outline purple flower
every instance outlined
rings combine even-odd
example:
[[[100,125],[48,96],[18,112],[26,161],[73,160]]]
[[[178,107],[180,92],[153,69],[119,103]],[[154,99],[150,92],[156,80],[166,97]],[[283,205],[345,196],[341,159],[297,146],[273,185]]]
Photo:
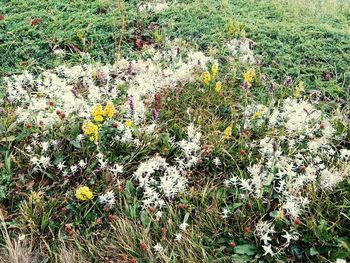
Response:
[[[153,111],[153,119],[156,120],[158,119],[159,115],[159,110],[155,109]]]
[[[129,105],[131,114],[134,115],[135,111],[135,102],[133,96],[130,96],[129,99]]]
[[[128,74],[131,75],[132,73],[132,64],[130,63],[128,67]]]
[[[161,95],[160,93],[156,93],[154,96],[154,101],[153,118],[154,120],[158,119],[160,111],[161,105]]]
[[[249,87],[249,83],[246,81],[244,81],[243,86],[243,88],[246,94],[248,93]]]
[[[283,85],[288,86],[292,86],[293,82],[292,78],[289,76],[287,76],[284,81],[283,84]]]
[[[273,96],[274,91],[275,87],[274,83],[271,81],[269,86],[269,90],[270,96]]]

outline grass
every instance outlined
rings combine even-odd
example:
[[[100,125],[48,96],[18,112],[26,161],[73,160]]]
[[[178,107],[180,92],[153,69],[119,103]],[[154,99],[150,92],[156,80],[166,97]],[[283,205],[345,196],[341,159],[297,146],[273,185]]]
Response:
[[[162,47],[166,37],[183,39],[219,59],[223,91],[222,97],[214,92],[208,93],[198,81],[180,89],[162,94],[162,103],[157,140],[146,138],[143,147],[121,146],[116,149],[109,149],[109,137],[101,140],[101,148],[117,161],[128,160],[125,171],[119,181],[112,180],[107,172],[91,170],[89,176],[66,182],[55,173],[40,177],[29,173],[21,155],[28,135],[20,125],[11,126],[15,119],[13,110],[5,95],[5,88],[0,79],[0,107],[1,131],[5,139],[1,139],[1,159],[0,216],[3,249],[0,254],[0,262],[235,262],[274,262],[274,258],[265,257],[254,232],[254,227],[260,218],[268,217],[276,221],[276,228],[280,230],[293,225],[303,237],[287,250],[280,262],[333,262],[338,258],[350,258],[350,179],[345,180],[332,192],[310,187],[308,196],[311,204],[300,224],[279,217],[273,200],[267,204],[260,199],[241,198],[237,190],[224,188],[223,181],[236,172],[246,177],[246,168],[256,160],[258,153],[250,152],[250,143],[267,135],[276,137],[280,134],[268,134],[264,127],[257,127],[241,132],[244,118],[241,113],[248,103],[272,104],[272,98],[268,94],[270,81],[276,86],[275,97],[281,99],[292,96],[293,90],[283,85],[284,78],[291,76],[295,84],[305,80],[308,95],[318,89],[326,99],[318,105],[326,112],[337,115],[336,107],[345,114],[348,101],[347,88],[350,82],[350,2],[333,0],[288,0],[180,1],[162,13],[141,13],[136,9],[140,1],[81,0],[69,1],[61,0],[31,1],[3,1],[0,8],[0,48],[0,77],[8,76],[27,70],[37,73],[63,64],[74,65],[84,63],[112,63],[122,56],[136,58],[140,53],[137,40],[150,41]],[[157,222],[155,212],[142,210],[139,190],[133,185],[131,175],[135,170],[135,166],[156,153],[172,161],[178,156],[177,148],[170,148],[170,136],[179,141],[185,138],[185,128],[190,121],[200,126],[204,140],[211,149],[206,161],[188,176],[190,189],[176,201],[166,206],[162,217]],[[224,46],[229,39],[247,37],[254,42],[254,51],[260,60],[255,87],[247,97],[241,87],[242,74],[248,67],[236,61],[227,62],[228,49]],[[98,192],[113,188],[117,201],[113,212],[106,211],[94,202],[82,204],[69,197],[71,189],[82,183],[88,184]],[[52,133],[66,142],[63,153],[71,153],[71,162],[96,153],[96,149],[88,146],[82,154],[70,140],[80,131],[80,123],[71,122]],[[191,225],[179,244],[173,239],[185,217]],[[232,140],[227,141],[219,139],[228,125],[233,125]],[[164,253],[154,251],[155,240],[159,240],[169,249]],[[347,148],[349,144],[349,127],[337,126],[348,135],[339,146]],[[231,218],[222,220],[222,207],[227,207],[233,211]],[[221,170],[210,164],[216,155],[224,164]],[[53,50],[65,50],[65,56],[58,56]],[[260,77],[267,76],[267,84],[263,84]],[[6,140],[15,135],[16,141]]]
[[[0,62],[0,75],[8,74],[28,69],[38,70],[57,66],[62,62],[52,51],[59,48],[68,51],[65,63],[80,63],[84,61],[77,51],[88,52],[93,60],[105,63],[112,63],[119,52],[123,55],[130,55],[134,47],[133,38],[155,34],[147,28],[152,21],[160,24],[159,33],[163,36],[178,37],[196,42],[202,49],[211,48],[218,49],[227,39],[244,34],[256,42],[256,49],[261,57],[262,68],[273,80],[280,81],[287,75],[307,81],[311,88],[319,88],[331,96],[336,97],[344,92],[350,77],[349,56],[350,45],[348,38],[350,31],[349,20],[350,4],[336,1],[313,1],[309,3],[302,1],[254,1],[179,1],[180,4],[159,15],[137,15],[135,1],[91,1],[62,1],[52,0],[44,3],[33,1],[13,1],[0,7],[0,12],[6,16],[0,23],[0,51],[2,55]],[[119,41],[122,36],[122,47],[119,51]],[[39,21],[36,26],[31,23],[36,19]],[[122,22],[121,16],[126,19]]]

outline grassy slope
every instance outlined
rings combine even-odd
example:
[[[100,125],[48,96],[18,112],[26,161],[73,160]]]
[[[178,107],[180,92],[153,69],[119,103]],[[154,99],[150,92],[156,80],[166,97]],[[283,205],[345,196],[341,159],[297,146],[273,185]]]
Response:
[[[188,38],[192,38],[203,47],[214,46],[220,48],[228,36],[230,22],[240,22],[247,33],[247,36],[257,43],[256,50],[262,57],[264,71],[274,79],[281,80],[287,75],[306,80],[313,88],[320,87],[333,93],[345,89],[344,82],[349,84],[350,74],[350,55],[350,37],[349,16],[350,8],[339,9],[337,13],[327,12],[318,15],[310,8],[305,10],[293,4],[286,4],[287,1],[239,1],[225,1],[229,4],[224,1],[194,1],[179,12],[180,9],[174,10],[171,14],[163,13],[161,21],[174,20],[174,29],[169,33],[173,36],[184,36]],[[333,74],[334,78],[331,82],[323,82],[324,75],[329,72]]]
[[[126,8],[126,29],[123,40],[122,55],[129,55],[133,45],[131,39],[134,33],[150,34],[146,27],[153,21],[164,27],[161,31],[164,35],[194,40],[201,48],[216,47],[220,53],[223,42],[237,34],[235,27],[238,22],[246,32],[247,36],[257,43],[256,50],[261,56],[264,71],[274,80],[281,80],[287,75],[306,80],[312,88],[319,87],[335,96],[343,92],[350,78],[350,36],[350,9],[349,4],[333,5],[331,0],[312,4],[302,1],[258,1],[254,0],[216,1],[181,1],[179,5],[159,15],[137,15],[134,0],[121,5]],[[69,51],[64,62],[77,63],[84,61],[74,48],[90,53],[92,60],[111,63],[114,59],[122,29],[120,6],[111,1],[65,1],[51,0],[49,1],[12,1],[0,6],[0,13],[6,16],[0,23],[0,74],[7,74],[27,69],[37,69],[54,67],[63,62],[52,53],[53,48],[60,48]],[[43,19],[38,25],[32,26],[31,21],[36,18]],[[333,76],[331,81],[324,81],[324,77],[328,72]],[[139,31],[135,26],[139,25]]]

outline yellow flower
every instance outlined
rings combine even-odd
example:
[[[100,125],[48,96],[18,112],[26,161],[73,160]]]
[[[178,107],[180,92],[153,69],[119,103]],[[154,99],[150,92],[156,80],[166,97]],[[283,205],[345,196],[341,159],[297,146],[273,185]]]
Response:
[[[259,118],[263,116],[267,111],[269,109],[265,108],[267,107],[261,106],[259,110],[258,110],[252,115],[252,119],[254,120]]]
[[[104,121],[103,120],[103,117],[105,113],[101,105],[99,104],[95,104],[92,109],[92,113],[91,113],[95,121],[100,122]]]
[[[256,75],[255,70],[252,68],[250,69],[243,74],[244,80],[245,81],[250,85],[251,84],[253,80]]]
[[[220,93],[222,88],[222,86],[221,82],[217,82],[215,86],[215,91],[218,93]]]
[[[302,93],[305,92],[305,85],[303,81],[299,82],[298,87],[297,85],[294,92],[294,96],[297,98],[300,98]]]
[[[110,101],[106,104],[104,112],[105,117],[106,115],[108,118],[112,118],[114,116],[115,112],[115,108],[114,104]]]
[[[125,126],[130,127],[133,125],[133,121],[129,120],[128,119],[125,123]]]
[[[218,73],[218,64],[216,63],[215,62],[212,66],[211,70],[212,74],[212,78],[215,79],[217,77]]]
[[[211,80],[211,76],[209,72],[207,71],[206,70],[203,74],[203,81],[205,85],[209,85],[209,84]]]
[[[224,130],[225,138],[226,139],[230,139],[230,138],[232,134],[232,128],[233,127],[229,126]]]
[[[255,112],[252,117],[253,120],[259,118],[263,115],[263,111],[260,110],[260,111]]]
[[[78,200],[85,201],[91,200],[93,197],[93,192],[88,188],[90,187],[84,186],[77,188],[76,191],[75,195]]]
[[[90,121],[85,121],[82,126],[82,128],[84,132],[84,134],[88,136],[90,140],[91,141],[98,140],[98,129],[99,129],[97,125],[96,125]]]

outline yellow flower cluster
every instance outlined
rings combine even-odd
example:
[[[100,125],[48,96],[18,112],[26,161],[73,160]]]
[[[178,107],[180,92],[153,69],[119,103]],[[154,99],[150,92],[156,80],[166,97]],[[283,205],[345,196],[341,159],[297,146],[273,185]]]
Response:
[[[111,101],[106,104],[106,105],[104,110],[101,104],[96,104],[93,106],[91,114],[96,122],[102,122],[104,117],[112,118],[114,116],[115,112],[115,107],[114,105]]]
[[[106,117],[111,118],[114,116],[115,112],[115,107],[114,105],[110,100],[106,105],[105,107],[104,114]]]
[[[294,92],[294,96],[297,98],[300,98],[302,93],[305,92],[305,85],[303,81],[299,82],[298,87],[297,85]]]
[[[256,75],[255,70],[252,68],[250,69],[243,74],[244,79],[245,83],[246,81],[250,86],[253,80]]]
[[[103,121],[104,111],[101,105],[99,104],[95,104],[92,109],[92,112],[91,113],[95,121],[100,122],[102,122]]]
[[[93,197],[93,192],[88,188],[90,187],[84,186],[77,188],[76,191],[75,195],[78,200],[85,201],[91,200]]]
[[[233,127],[229,126],[224,130],[225,138],[226,139],[230,139],[230,138],[232,134],[232,128]]]
[[[266,112],[265,109],[261,109],[259,110],[252,115],[252,119],[255,120],[253,119],[258,119],[259,118]]]
[[[127,127],[130,127],[134,124],[133,121],[129,120],[128,119],[125,123],[126,128]]]
[[[114,105],[110,100],[106,105],[104,109],[101,104],[95,104],[92,109],[91,114],[95,122],[100,123],[104,121],[104,117],[111,118],[114,116],[115,112],[115,107]],[[89,136],[90,141],[97,141],[99,136],[99,127],[103,124],[95,124],[91,121],[85,121],[82,126],[85,135]]]
[[[212,74],[212,78],[215,79],[216,79],[216,78],[218,74],[218,64],[216,63],[215,62],[212,66],[211,70]]]
[[[98,136],[99,130],[98,125],[96,125],[90,121],[85,121],[83,124],[82,128],[84,132],[84,134],[88,136],[90,140],[91,141],[98,140]]]
[[[205,85],[209,85],[209,84],[211,80],[211,76],[209,72],[207,71],[206,70],[203,74],[203,81]]]
[[[215,91],[218,93],[220,93],[222,88],[222,86],[221,82],[217,82],[215,86]]]

